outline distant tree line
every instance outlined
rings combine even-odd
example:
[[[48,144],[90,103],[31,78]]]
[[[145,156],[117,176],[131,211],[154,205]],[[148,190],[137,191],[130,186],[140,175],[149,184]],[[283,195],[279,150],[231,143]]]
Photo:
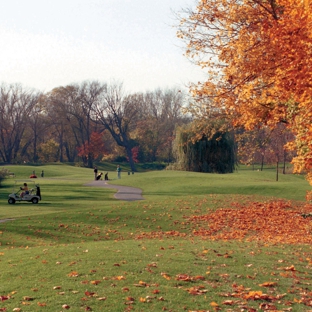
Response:
[[[142,93],[125,94],[122,84],[108,84],[95,81],[89,81],[56,88],[47,93],[26,89],[18,84],[0,85],[0,162],[9,164],[16,163],[80,162],[85,166],[92,167],[95,161],[127,161],[135,172],[135,162],[159,162],[176,163],[171,167],[175,169],[208,172],[233,172],[235,162],[241,162],[246,164],[283,162],[284,164],[292,158],[293,154],[285,149],[285,144],[293,138],[291,134],[282,123],[274,131],[264,126],[252,131],[215,127],[216,118],[206,118],[205,126],[195,131],[197,120],[193,120],[191,115],[183,115],[183,109],[189,104],[185,95],[177,89],[158,90]],[[218,129],[216,133],[211,130]]]
[[[189,118],[182,114],[183,103],[185,99],[182,93],[176,89],[156,90],[152,92],[126,94],[121,83],[111,84],[90,81],[79,84],[73,84],[56,88],[46,93],[26,89],[18,84],[7,85],[3,83],[0,88],[0,161],[4,163],[45,162],[81,162],[88,167],[92,167],[94,161],[107,160],[122,160],[130,162],[131,170],[135,170],[135,162],[173,161],[172,142],[174,138],[175,127],[188,122]]]

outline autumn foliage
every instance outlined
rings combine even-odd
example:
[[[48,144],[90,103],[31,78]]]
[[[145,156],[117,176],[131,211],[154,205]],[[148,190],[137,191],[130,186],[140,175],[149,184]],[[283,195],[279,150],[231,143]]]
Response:
[[[194,224],[199,224],[201,228],[193,230],[193,234],[205,238],[213,239],[230,240],[236,239],[237,240],[256,241],[277,244],[297,244],[303,243],[312,244],[312,238],[310,232],[312,225],[312,219],[309,214],[312,210],[312,206],[308,204],[302,207],[294,206],[289,202],[281,201],[262,202],[251,202],[247,204],[232,203],[232,207],[219,209],[206,215],[194,216],[188,219]]]
[[[91,135],[90,140],[85,142],[83,145],[77,148],[78,152],[78,156],[81,156],[86,158],[87,159],[91,157],[93,161],[103,155],[106,152],[102,136],[102,134],[97,132],[92,132]]]
[[[188,109],[200,122],[216,116],[230,119],[234,126],[242,126],[249,131],[261,124],[274,128],[280,123],[285,123],[294,134],[296,138],[291,147],[297,151],[297,157],[293,160],[295,172],[308,172],[308,180],[312,182],[312,107],[311,103],[312,91],[311,85],[312,81],[312,51],[311,47],[312,39],[312,5],[311,1],[293,0],[233,0],[229,1],[219,0],[199,0],[195,10],[186,10],[182,13],[178,36],[186,42],[186,56],[194,60],[196,64],[207,71],[208,77],[206,81],[192,86],[191,91],[195,101]]]
[[[187,233],[178,230],[162,231],[143,232],[136,236],[137,239],[149,238],[150,239],[163,239],[171,237],[189,238],[195,236],[203,239],[229,241],[234,240],[248,242],[257,242],[267,244],[312,244],[312,238],[311,234],[312,224],[312,204],[301,205],[290,201],[278,200],[271,200],[273,201],[263,202],[252,201],[245,203],[232,202],[229,206],[213,210],[208,209],[207,214],[201,214],[190,216],[185,216],[181,224],[186,224],[190,225],[190,229]]]

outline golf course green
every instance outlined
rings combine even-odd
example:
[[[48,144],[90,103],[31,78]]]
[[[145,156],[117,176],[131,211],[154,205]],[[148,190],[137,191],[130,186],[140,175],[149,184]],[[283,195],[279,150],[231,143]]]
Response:
[[[165,170],[128,173],[125,167],[119,180],[114,167],[103,167],[99,169],[108,173],[110,185],[126,186],[141,189],[144,200],[118,200],[114,196],[118,189],[102,187],[105,181],[100,181],[98,186],[85,186],[94,180],[93,170],[62,164],[53,164],[41,166],[7,166],[16,175],[3,181],[0,190],[0,311],[169,311],[312,311],[312,244],[312,206],[305,201],[305,195],[310,186],[303,175],[280,174],[277,182],[275,168],[267,168],[263,171],[253,170],[248,167],[240,167],[233,174],[211,174]],[[40,184],[42,199],[38,204],[23,202],[8,205],[8,196],[12,191],[16,180],[21,183],[28,179],[34,170],[38,175],[34,182]],[[42,169],[45,175],[40,177]]]

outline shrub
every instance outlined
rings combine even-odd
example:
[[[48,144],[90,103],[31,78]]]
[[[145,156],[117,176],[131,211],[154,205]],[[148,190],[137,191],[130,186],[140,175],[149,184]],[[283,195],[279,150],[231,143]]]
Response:
[[[10,172],[8,169],[4,168],[3,167],[0,171],[0,186],[1,184],[1,183],[5,178],[9,176]]]
[[[123,162],[127,162],[128,161],[126,156],[116,156],[114,160],[114,162],[121,162],[119,163]]]

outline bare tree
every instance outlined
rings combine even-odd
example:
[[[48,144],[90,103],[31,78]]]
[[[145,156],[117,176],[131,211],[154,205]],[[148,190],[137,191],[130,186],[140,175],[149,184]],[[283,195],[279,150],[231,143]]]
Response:
[[[45,135],[46,135],[48,130],[52,126],[49,124],[44,105],[44,96],[40,95],[37,102],[34,107],[28,119],[27,126],[24,137],[23,141],[25,142],[21,152],[21,157],[26,153],[27,149],[31,148],[31,156],[29,157],[34,163],[38,162],[39,158],[38,153],[39,145],[44,142]]]
[[[141,116],[137,126],[137,138],[141,145],[145,150],[149,161],[154,161],[158,158],[167,159],[169,163],[172,158],[172,143],[174,136],[176,126],[183,124],[186,120],[185,116],[182,115],[182,109],[184,98],[183,94],[176,89],[170,89],[164,90],[158,89],[152,92],[148,92],[144,94],[144,99]]]
[[[60,161],[63,162],[63,155],[66,154],[69,161],[74,161],[77,155],[76,146],[79,145],[78,135],[76,135],[75,131],[75,124],[73,119],[69,112],[69,108],[75,100],[76,96],[76,89],[72,86],[67,86],[65,87],[60,87],[54,89],[46,95],[46,99],[45,104],[47,112],[48,117],[52,127],[51,130],[51,135],[59,144],[59,151]]]
[[[19,84],[7,86],[3,84],[0,88],[0,138],[1,142],[0,149],[0,156],[4,162],[10,163],[17,158],[22,138],[34,108],[37,103],[40,96],[40,93],[23,89]]]
[[[82,113],[82,117],[76,114],[73,114],[77,119],[83,130],[82,134],[85,133],[85,139],[83,144],[87,142],[89,146],[91,137],[91,133],[96,130],[97,125],[98,124],[94,122],[96,118],[94,111],[96,106],[99,102],[101,96],[104,90],[106,89],[105,86],[96,81],[90,82],[83,82],[78,88],[78,101],[79,107]],[[93,168],[93,158],[90,152],[87,158],[88,163],[88,167]]]
[[[117,83],[110,85],[104,85],[101,100],[98,102],[94,111],[97,119],[110,133],[118,145],[125,149],[130,165],[132,171],[136,171],[132,153],[132,144],[130,136],[130,132],[135,126],[140,106],[142,99],[142,95],[138,94],[130,95],[125,95],[122,84]]]
[[[95,82],[84,82],[80,85],[71,85],[54,89],[48,96],[48,101],[54,109],[50,112],[50,116],[54,119],[58,117],[56,128],[58,134],[61,151],[61,155],[64,146],[68,150],[68,142],[64,141],[65,132],[69,125],[75,141],[75,147],[80,146],[86,143],[90,144],[91,133],[96,129],[97,125],[94,121],[95,118],[94,113],[94,108],[100,97],[103,91],[104,86],[99,83],[94,81]],[[93,160],[92,155],[89,155],[83,159],[90,169],[93,165]],[[59,112],[55,115],[55,111]]]

